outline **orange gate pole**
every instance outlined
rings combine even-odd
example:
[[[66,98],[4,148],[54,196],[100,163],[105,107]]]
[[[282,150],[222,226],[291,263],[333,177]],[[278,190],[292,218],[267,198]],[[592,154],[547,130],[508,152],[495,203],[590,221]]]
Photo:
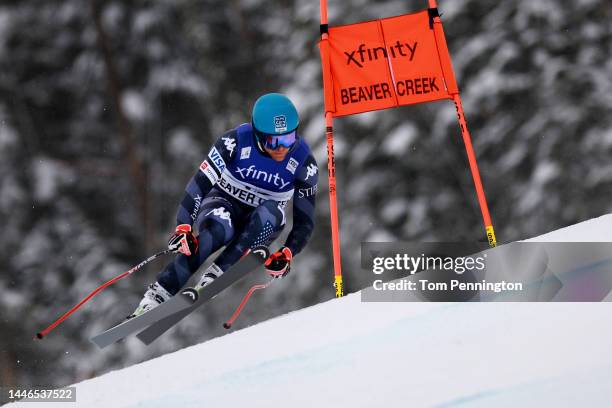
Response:
[[[457,113],[459,126],[460,127],[476,192],[481,211],[487,239],[490,247],[495,247],[497,243],[495,234],[491,219],[485,194],[470,135],[464,113],[459,92],[454,78],[454,74],[449,56],[448,49],[445,38],[440,17],[436,14],[433,18],[434,26],[434,33],[440,54],[442,62],[442,67],[446,80],[451,79],[451,84],[448,91],[452,94]],[[436,0],[428,0],[430,9],[437,9],[437,4]]]
[[[334,150],[333,127],[333,115],[330,109],[331,104],[329,99],[331,82],[329,80],[328,75],[330,74],[328,33],[327,0],[320,0],[321,26],[321,48],[324,84],[325,104],[325,119],[328,157],[327,162],[329,186],[329,201],[331,221],[332,247],[333,252],[335,297],[342,297],[344,294],[344,287],[342,273],[340,248],[339,227],[336,188],[335,165]]]

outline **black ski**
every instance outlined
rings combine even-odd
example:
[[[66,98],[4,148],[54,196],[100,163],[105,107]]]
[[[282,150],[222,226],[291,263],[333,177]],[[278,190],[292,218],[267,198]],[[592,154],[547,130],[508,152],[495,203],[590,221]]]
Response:
[[[222,275],[209,285],[199,291],[193,288],[187,288],[182,290],[175,296],[153,309],[141,315],[125,321],[93,337],[91,341],[101,348],[106,347],[132,334],[143,330],[167,318],[176,316],[178,320],[171,319],[176,323],[193,310],[192,306],[199,305],[210,299],[235,282],[262,263],[267,259],[269,253],[266,247],[258,247],[242,259],[226,273]],[[172,324],[163,328],[161,332],[152,339],[148,344],[171,327]],[[186,311],[184,315],[178,316],[181,311]]]
[[[267,248],[263,247],[258,247],[250,253],[238,263],[213,281],[212,283],[197,291],[193,288],[189,288],[185,290],[192,293],[196,291],[198,295],[195,302],[171,315],[165,317],[157,321],[141,332],[137,336],[144,344],[149,345],[168,330],[196,309],[239,280],[263,264],[269,255]]]
[[[191,306],[194,302],[193,296],[190,296],[191,292],[183,294],[183,291],[155,308],[139,316],[134,317],[119,324],[91,338],[91,341],[96,344],[99,348],[104,348],[134,333],[140,331],[159,320],[176,313]]]

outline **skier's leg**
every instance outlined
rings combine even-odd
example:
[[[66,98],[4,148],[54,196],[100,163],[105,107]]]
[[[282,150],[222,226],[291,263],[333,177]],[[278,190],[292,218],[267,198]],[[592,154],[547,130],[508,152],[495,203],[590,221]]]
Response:
[[[213,253],[223,246],[230,242],[234,235],[232,218],[234,218],[234,209],[231,203],[224,198],[211,193],[206,197],[202,203],[198,218],[194,224],[193,229],[199,231],[198,240],[198,251],[190,256],[179,254],[158,274],[157,281],[150,285],[139,305],[130,317],[139,315],[155,307],[177,293],[185,284],[193,273],[196,272],[209,255]]]
[[[223,271],[225,271],[242,257],[246,251],[260,245],[267,246],[279,236],[283,229],[286,222],[284,209],[279,206],[278,202],[270,200],[264,202],[252,212],[249,216],[245,226],[241,230],[234,239],[215,260],[214,263]]]
[[[229,201],[222,197],[214,196],[208,197],[203,201],[198,218],[194,224],[194,230],[199,231],[198,238],[198,252],[190,256],[180,254],[158,274],[158,282],[172,295],[176,294],[204,262],[208,256],[227,244],[234,236],[234,229],[235,209]]]

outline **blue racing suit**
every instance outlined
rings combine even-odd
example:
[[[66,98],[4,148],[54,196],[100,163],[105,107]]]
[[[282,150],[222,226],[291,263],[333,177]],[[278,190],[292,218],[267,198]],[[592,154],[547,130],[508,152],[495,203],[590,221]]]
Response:
[[[295,256],[305,247],[313,231],[318,177],[317,164],[306,142],[301,138],[291,147],[284,160],[279,162],[271,158],[260,145],[255,136],[251,124],[243,124],[227,132],[217,140],[195,174],[189,182],[177,213],[177,224],[189,224],[198,235],[198,251],[190,256],[179,254],[158,274],[158,282],[172,295],[176,294],[209,256],[220,248],[226,247],[214,261],[221,274],[239,260],[248,249],[261,245],[267,246],[279,236],[286,223],[285,210],[289,201],[293,198],[293,226],[285,243]]]

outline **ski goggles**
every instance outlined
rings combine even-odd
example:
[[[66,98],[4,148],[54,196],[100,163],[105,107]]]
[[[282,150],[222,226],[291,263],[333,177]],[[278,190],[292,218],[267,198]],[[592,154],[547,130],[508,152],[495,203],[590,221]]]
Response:
[[[297,135],[296,136],[297,131],[295,129],[294,131],[281,135],[257,133],[260,141],[264,147],[273,150],[275,150],[282,146],[282,147],[289,148],[295,144]]]

